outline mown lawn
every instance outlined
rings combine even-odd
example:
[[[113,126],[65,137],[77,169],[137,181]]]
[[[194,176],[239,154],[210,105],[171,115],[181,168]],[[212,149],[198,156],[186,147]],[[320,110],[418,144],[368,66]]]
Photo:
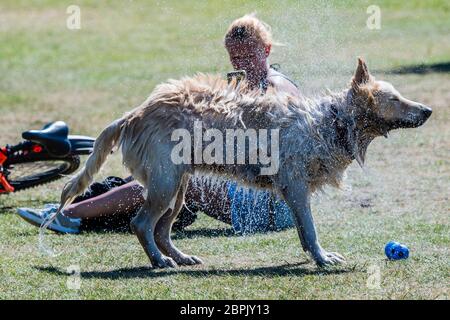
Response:
[[[199,71],[225,73],[231,69],[221,41],[227,26],[235,17],[254,11],[272,26],[275,38],[284,45],[275,48],[271,62],[280,62],[283,70],[297,81],[305,93],[317,96],[324,88],[339,89],[348,84],[358,56],[365,57],[375,76],[391,81],[406,97],[430,105],[435,110],[430,120],[422,128],[393,133],[389,139],[377,139],[370,148],[365,169],[351,166],[344,190],[328,190],[314,199],[313,208],[322,244],[327,249],[342,253],[349,260],[346,265],[319,270],[301,251],[295,230],[241,237],[233,235],[228,226],[203,216],[183,233],[175,234],[176,244],[186,251],[202,257],[205,265],[168,270],[150,270],[148,261],[135,236],[128,234],[104,234],[86,233],[75,236],[48,234],[47,239],[61,255],[50,259],[38,250],[38,231],[15,215],[16,207],[38,207],[58,200],[63,180],[32,190],[0,197],[0,299],[112,299],[116,298],[157,299],[258,298],[281,299],[449,299],[450,118],[450,7],[447,1],[319,1],[195,1],[58,1],[54,0],[22,1],[4,0],[0,4],[0,109],[2,118],[0,145],[17,142],[23,130],[39,127],[52,120],[65,120],[70,126],[72,132],[96,136],[103,127],[144,100],[158,82]],[[390,262],[384,258],[384,244],[390,240],[397,240],[410,246],[411,256],[406,261]],[[81,9],[81,30],[66,29],[66,7],[77,3]],[[372,4],[381,6],[381,30],[368,30],[366,8]],[[126,175],[118,156],[112,156],[98,178],[113,174]],[[75,279],[68,271],[72,265],[80,269],[80,290],[70,289]],[[416,66],[427,66],[424,72],[418,72]],[[379,270],[379,286],[373,284]]]

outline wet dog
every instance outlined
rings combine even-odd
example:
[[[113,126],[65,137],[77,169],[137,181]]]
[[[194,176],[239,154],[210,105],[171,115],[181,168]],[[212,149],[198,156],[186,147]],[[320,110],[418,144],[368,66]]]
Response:
[[[84,168],[67,183],[62,193],[60,211],[88,186],[114,147],[121,146],[124,164],[145,189],[145,203],[131,223],[133,229],[154,267],[169,267],[202,263],[199,258],[185,254],[175,247],[170,237],[171,227],[184,202],[184,197],[189,176],[197,171],[222,175],[249,185],[270,189],[282,196],[291,209],[303,250],[309,253],[319,266],[344,262],[342,255],[324,250],[319,242],[310,208],[310,195],[327,184],[338,186],[348,165],[354,160],[363,164],[367,148],[374,138],[387,135],[390,130],[401,128],[413,128],[421,125],[430,117],[432,110],[422,104],[406,99],[388,82],[378,81],[370,74],[364,61],[359,59],[356,71],[348,88],[338,93],[331,93],[316,99],[294,97],[272,90],[265,94],[245,89],[245,85],[228,84],[218,77],[203,75],[171,81],[158,86],[143,104],[114,122],[102,131]],[[261,175],[264,164],[209,162],[188,161],[175,164],[171,156],[176,145],[172,137],[174,131],[181,128],[192,135],[199,120],[205,129],[213,129],[224,135],[229,128],[278,130],[278,170],[270,175]],[[247,146],[249,154],[256,151]]]

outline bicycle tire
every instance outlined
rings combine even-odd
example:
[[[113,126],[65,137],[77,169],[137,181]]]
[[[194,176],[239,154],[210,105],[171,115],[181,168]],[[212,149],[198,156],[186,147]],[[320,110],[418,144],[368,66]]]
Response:
[[[14,188],[14,192],[23,190],[45,184],[59,179],[66,175],[72,173],[78,169],[80,165],[80,159],[78,155],[71,155],[61,158],[51,156],[47,154],[42,155],[37,155],[20,157],[16,157],[10,161],[4,166],[8,173],[7,176],[8,181]],[[21,172],[20,168],[33,166],[37,168],[44,165],[51,166],[49,165],[58,163],[49,169],[45,170],[28,173]]]

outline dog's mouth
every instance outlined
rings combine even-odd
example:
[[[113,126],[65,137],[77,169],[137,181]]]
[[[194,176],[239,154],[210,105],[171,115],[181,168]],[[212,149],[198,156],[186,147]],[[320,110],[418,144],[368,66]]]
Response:
[[[427,117],[421,117],[417,119],[409,119],[394,121],[390,127],[390,130],[399,129],[404,128],[402,129],[412,128],[416,128],[422,126],[427,120],[429,116]]]
[[[423,106],[418,113],[412,114],[411,112],[406,118],[393,121],[390,126],[390,130],[402,128],[415,128],[419,127],[425,123],[431,115],[433,110],[427,107]]]

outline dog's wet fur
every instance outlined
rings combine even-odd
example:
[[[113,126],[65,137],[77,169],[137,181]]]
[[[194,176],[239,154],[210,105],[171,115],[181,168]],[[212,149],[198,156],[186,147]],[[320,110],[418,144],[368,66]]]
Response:
[[[93,152],[88,159],[84,168],[67,183],[62,192],[60,211],[87,187],[115,146],[121,146],[124,164],[145,189],[145,203],[130,224],[154,267],[174,267],[178,265],[190,265],[202,263],[199,258],[185,254],[175,247],[170,237],[171,227],[184,202],[184,198],[189,177],[197,171],[223,175],[228,178],[252,186],[270,189],[282,196],[291,209],[303,250],[309,253],[319,266],[341,263],[345,261],[340,254],[325,251],[319,243],[310,208],[310,197],[312,193],[326,185],[339,186],[346,169],[353,160],[363,164],[367,148],[371,141],[378,136],[386,136],[390,130],[401,128],[413,128],[422,125],[430,116],[432,112],[427,106],[404,98],[390,83],[376,80],[369,72],[364,60],[358,59],[357,69],[348,88],[339,93],[331,93],[316,99],[290,96],[271,88],[264,96],[258,91],[246,89],[245,84],[229,84],[217,76],[203,75],[177,80],[171,80],[158,86],[144,103],[104,129],[96,141]],[[279,129],[279,171],[271,176],[260,176],[254,165],[174,164],[170,159],[171,151],[175,144],[171,139],[172,131],[183,128],[192,133],[194,121],[202,121],[204,127],[217,129],[224,133],[229,128]]]

